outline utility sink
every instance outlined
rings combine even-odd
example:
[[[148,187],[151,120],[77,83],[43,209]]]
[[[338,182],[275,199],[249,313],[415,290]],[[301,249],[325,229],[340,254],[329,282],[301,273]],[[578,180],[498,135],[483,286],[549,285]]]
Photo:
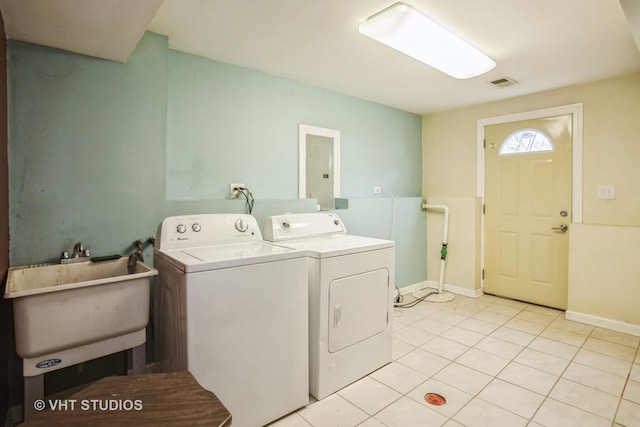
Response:
[[[98,262],[88,261],[67,264],[49,264],[10,268],[4,297],[13,299],[17,355],[24,359],[24,376],[31,376],[130,348],[145,342],[146,338],[145,330],[149,317],[149,293],[150,277],[157,274],[157,270],[138,261],[132,274],[127,273],[128,256],[112,260]]]

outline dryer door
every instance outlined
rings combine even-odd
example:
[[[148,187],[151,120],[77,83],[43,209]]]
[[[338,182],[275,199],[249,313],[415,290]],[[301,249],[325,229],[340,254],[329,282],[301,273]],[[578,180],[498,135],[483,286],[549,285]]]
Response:
[[[329,351],[333,353],[364,340],[385,330],[388,322],[390,293],[389,288],[389,271],[386,268],[333,280],[329,285],[329,311],[328,315],[329,321],[328,343]]]

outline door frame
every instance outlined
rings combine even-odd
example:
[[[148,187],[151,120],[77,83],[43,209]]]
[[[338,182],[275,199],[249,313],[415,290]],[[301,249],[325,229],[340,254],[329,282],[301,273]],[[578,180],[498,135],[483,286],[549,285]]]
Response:
[[[571,157],[572,167],[571,202],[572,206],[570,223],[582,223],[582,198],[583,194],[582,169],[583,154],[582,149],[582,137],[583,103],[572,104],[525,112],[491,117],[477,120],[477,185],[476,196],[480,198],[483,207],[485,202],[485,127],[492,125],[532,119],[536,119],[553,116],[572,114],[572,153]],[[482,212],[481,217],[480,240],[480,278],[481,290],[484,294],[484,278],[482,272],[485,267],[485,216]]]

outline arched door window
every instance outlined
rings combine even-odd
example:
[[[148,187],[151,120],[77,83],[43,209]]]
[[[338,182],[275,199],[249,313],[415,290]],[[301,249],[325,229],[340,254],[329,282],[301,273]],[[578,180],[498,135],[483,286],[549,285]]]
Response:
[[[507,155],[527,153],[547,152],[555,150],[553,144],[550,138],[543,132],[537,129],[521,129],[512,133],[503,141],[500,147],[499,155]]]

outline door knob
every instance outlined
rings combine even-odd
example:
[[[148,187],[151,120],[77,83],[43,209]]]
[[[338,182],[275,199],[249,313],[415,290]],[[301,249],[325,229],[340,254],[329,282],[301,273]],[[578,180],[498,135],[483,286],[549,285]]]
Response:
[[[566,224],[562,224],[558,227],[552,227],[551,230],[565,232],[568,230],[568,225]]]

